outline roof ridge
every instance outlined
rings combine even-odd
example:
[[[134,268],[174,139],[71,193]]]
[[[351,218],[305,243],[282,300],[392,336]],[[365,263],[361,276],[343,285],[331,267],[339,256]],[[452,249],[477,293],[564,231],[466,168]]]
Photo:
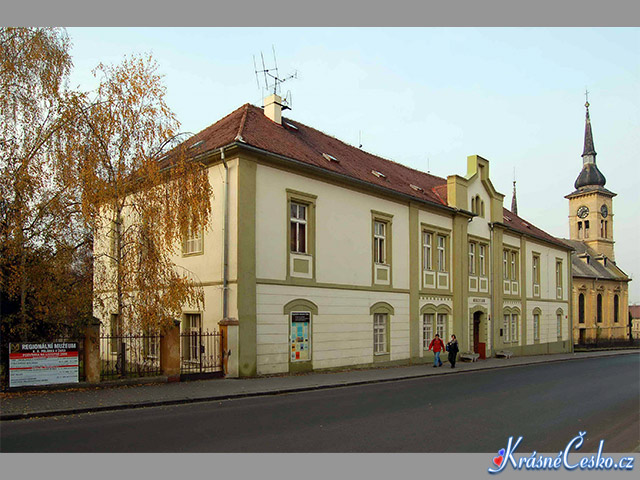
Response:
[[[246,121],[248,111],[250,104],[246,103],[240,108],[244,107],[244,112],[242,117],[240,123],[236,137],[237,140],[243,141],[242,138],[242,134]]]

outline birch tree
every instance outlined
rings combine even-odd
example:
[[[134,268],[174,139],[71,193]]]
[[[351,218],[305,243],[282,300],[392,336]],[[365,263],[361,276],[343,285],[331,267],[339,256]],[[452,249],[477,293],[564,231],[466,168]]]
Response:
[[[166,89],[156,63],[151,56],[130,56],[117,65],[100,65],[93,71],[100,84],[88,109],[87,104],[78,106],[83,115],[78,119],[76,138],[69,141],[66,155],[75,157],[76,175],[81,193],[82,216],[95,233],[94,254],[94,310],[103,320],[115,314],[122,329],[133,331],[153,331],[164,328],[180,316],[185,305],[202,306],[204,299],[203,291],[192,274],[174,264],[173,257],[179,254],[183,238],[191,231],[207,227],[209,221],[211,192],[205,165],[187,157],[186,152],[177,146],[179,122],[166,103]]]

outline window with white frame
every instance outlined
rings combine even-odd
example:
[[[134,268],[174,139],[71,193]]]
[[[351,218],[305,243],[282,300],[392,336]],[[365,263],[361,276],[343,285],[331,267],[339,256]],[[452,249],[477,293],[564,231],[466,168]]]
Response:
[[[484,277],[485,275],[486,277],[486,265],[485,260],[486,256],[485,254],[486,250],[486,246],[484,245],[479,245],[479,275]]]
[[[385,264],[386,256],[386,223],[378,221],[374,221],[374,262],[380,264]]]
[[[510,340],[513,344],[518,342],[518,314],[512,314],[511,317],[511,330]]]
[[[556,315],[557,321],[557,338],[559,341],[562,337],[562,312],[558,312]]]
[[[535,341],[539,341],[540,339],[540,314],[538,313],[534,313],[533,316],[533,336]]]
[[[439,272],[446,272],[446,251],[445,247],[446,243],[446,237],[442,235],[437,235],[437,245],[438,263],[437,267]]]
[[[183,246],[183,254],[192,254],[201,253],[203,249],[202,234],[202,230],[200,229],[192,230],[190,227],[184,239]]]
[[[562,263],[564,263],[560,260],[556,260],[556,292],[557,298],[563,298],[563,280]]]
[[[512,281],[516,281],[517,279],[517,275],[516,277],[517,271],[516,267],[517,263],[517,255],[515,252],[511,252],[511,277]]]
[[[510,341],[510,314],[504,314],[503,331],[503,338],[504,343],[509,343]]]
[[[440,336],[441,340],[446,338],[446,330],[447,314],[443,313],[438,313],[437,315],[436,328],[436,333]]]
[[[432,233],[428,232],[423,232],[423,269],[428,271],[432,270]]]
[[[374,354],[380,354],[387,353],[387,324],[388,314],[384,313],[374,313]]]
[[[476,273],[475,254],[476,244],[470,241],[469,246],[469,254],[468,252],[469,258],[469,275],[475,275]]]
[[[293,253],[307,253],[307,205],[291,201],[290,206],[290,251]]]
[[[427,313],[423,315],[423,348],[428,349],[431,340],[434,336],[434,329],[435,313]]]
[[[199,336],[201,327],[201,314],[197,313],[189,313],[185,315],[183,331],[187,336],[183,337],[183,352],[182,356],[185,361],[190,362],[195,362],[199,361],[200,355],[200,340]]]
[[[503,276],[504,280],[508,280],[509,278],[508,258],[508,251],[504,250],[503,253]]]
[[[538,254],[533,254],[532,261],[532,274],[533,292],[534,296],[539,296],[540,292],[539,286],[540,284],[540,258]]]

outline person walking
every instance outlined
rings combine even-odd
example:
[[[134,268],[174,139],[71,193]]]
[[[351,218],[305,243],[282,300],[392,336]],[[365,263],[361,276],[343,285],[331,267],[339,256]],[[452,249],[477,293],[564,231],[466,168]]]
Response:
[[[445,346],[443,342],[440,338],[437,332],[434,337],[429,346],[429,350],[433,349],[434,355],[434,363],[433,367],[435,368],[443,365],[440,359],[440,352],[444,350]]]
[[[459,351],[458,343],[455,335],[451,335],[451,341],[447,343],[446,349],[448,352],[448,359],[451,365],[451,368],[455,368],[456,358],[457,354]]]

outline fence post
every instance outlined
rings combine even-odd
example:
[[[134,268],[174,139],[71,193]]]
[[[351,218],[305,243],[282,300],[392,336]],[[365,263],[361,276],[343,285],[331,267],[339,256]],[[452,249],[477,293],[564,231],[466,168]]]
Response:
[[[239,378],[239,321],[234,318],[225,318],[218,323],[220,331],[222,335],[222,350],[223,366],[225,377],[230,378]]]
[[[85,381],[91,383],[99,383],[101,376],[101,364],[100,341],[100,328],[101,322],[94,318],[94,320],[86,327],[84,339],[84,360]]]
[[[173,325],[164,332],[160,339],[160,366],[163,375],[167,376],[169,382],[175,382],[180,381],[180,322],[179,320],[174,320]]]

